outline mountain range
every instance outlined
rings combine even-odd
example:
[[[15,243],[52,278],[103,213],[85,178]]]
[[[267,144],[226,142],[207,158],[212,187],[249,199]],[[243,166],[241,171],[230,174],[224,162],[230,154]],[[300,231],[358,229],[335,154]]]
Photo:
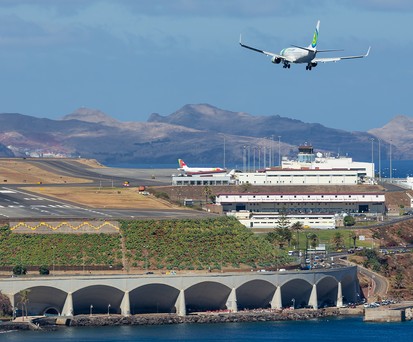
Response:
[[[59,120],[40,118],[14,113],[0,114],[0,156],[50,155],[81,156],[87,158],[94,158],[104,164],[138,163],[147,164],[171,164],[181,158],[192,164],[242,165],[245,159],[263,162],[265,149],[267,164],[269,158],[273,158],[272,164],[278,164],[279,150],[282,156],[296,156],[298,145],[307,144],[314,146],[314,150],[334,155],[349,155],[355,160],[371,161],[373,138],[375,155],[380,141],[381,159],[388,159],[389,148],[392,144],[392,159],[413,159],[413,152],[410,147],[413,141],[413,119],[402,115],[397,116],[382,128],[373,129],[367,132],[351,132],[326,127],[317,123],[307,123],[278,115],[268,116],[255,116],[242,112],[233,112],[217,108],[207,104],[188,104],[172,114],[164,116],[155,113],[151,114],[147,122],[121,122],[98,110],[85,108],[81,108]]]

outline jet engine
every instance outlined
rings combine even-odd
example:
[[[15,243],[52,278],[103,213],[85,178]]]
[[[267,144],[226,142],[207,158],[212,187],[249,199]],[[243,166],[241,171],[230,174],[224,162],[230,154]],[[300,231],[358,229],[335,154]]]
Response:
[[[317,63],[313,62],[311,64],[312,67],[316,67],[317,65]]]
[[[272,63],[277,64],[279,64],[281,62],[281,58],[278,58],[274,56],[272,59]]]

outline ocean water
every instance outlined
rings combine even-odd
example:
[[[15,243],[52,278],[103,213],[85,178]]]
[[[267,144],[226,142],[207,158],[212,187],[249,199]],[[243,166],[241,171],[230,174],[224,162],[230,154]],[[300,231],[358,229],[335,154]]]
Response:
[[[308,342],[315,341],[332,341],[336,342],[347,341],[372,341],[376,342],[387,341],[413,341],[413,322],[389,323],[364,323],[361,317],[345,318],[340,318],[319,319],[304,321],[245,323],[206,324],[189,324],[154,326],[136,326],[102,327],[95,328],[89,327],[65,327],[55,331],[44,332],[38,331],[0,333],[0,342],[12,341],[16,342],[53,341],[65,342],[70,341],[79,341],[90,342],[94,341],[105,342],[132,341],[304,341]]]
[[[413,176],[413,160],[392,160],[392,178],[405,178],[411,176]],[[389,160],[385,160],[381,162],[381,169],[382,177],[387,178],[391,177],[390,176],[390,164]],[[379,162],[375,161],[375,165],[376,173],[378,173],[378,163]]]
[[[392,160],[392,178],[405,178],[409,176],[413,176],[413,160]],[[152,169],[173,169],[178,167],[178,163],[170,164],[153,164],[131,163],[126,164],[107,164],[106,166],[112,167],[125,168]],[[383,178],[390,178],[390,160],[382,160],[380,165],[381,169],[381,173]],[[242,169],[242,163],[239,165],[227,165],[227,169]],[[196,164],[197,167],[209,167],[220,166],[216,164],[212,165],[206,164]],[[378,162],[379,161],[375,160],[375,171],[377,175],[379,171],[378,168]],[[371,162],[370,160],[365,162]]]

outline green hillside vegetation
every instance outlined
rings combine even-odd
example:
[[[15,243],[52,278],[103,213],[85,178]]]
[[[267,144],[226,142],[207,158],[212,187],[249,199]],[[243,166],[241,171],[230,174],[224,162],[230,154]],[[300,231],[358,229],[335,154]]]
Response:
[[[122,234],[124,235],[128,261],[131,266],[146,269],[177,269],[200,270],[228,268],[237,268],[242,266],[257,267],[273,267],[285,262],[285,253],[282,253],[261,236],[257,236],[233,218],[222,218],[195,220],[175,220],[165,221],[161,220],[139,221],[128,221],[122,222]]]
[[[235,218],[221,217],[210,219],[162,220],[121,221],[121,234],[20,234],[12,233],[6,226],[0,228],[0,267],[13,267],[19,265],[30,267],[47,266],[51,271],[53,267],[94,267],[123,269],[154,270],[208,270],[260,268],[279,268],[292,260],[287,257],[287,250],[296,249],[299,241],[301,250],[305,249],[308,237],[311,235],[310,247],[312,243],[325,243],[330,251],[342,247],[351,247],[355,241],[351,238],[355,233],[351,230],[302,230],[297,240],[297,231],[292,230],[288,241],[280,243],[279,239],[270,239],[271,234],[256,234],[238,222]],[[369,241],[357,241],[357,246],[372,243]],[[282,245],[283,249],[278,248]]]
[[[264,236],[256,235],[233,218],[222,217],[212,219],[121,221],[121,234],[14,234],[6,227],[0,228],[0,267],[22,265],[27,267],[44,265],[52,269],[52,264],[56,267],[63,266],[101,266],[106,267],[123,265],[121,260],[125,259],[125,269],[193,270],[215,270],[220,269],[277,267],[289,261],[285,251],[279,249],[266,240]],[[122,238],[125,247],[123,256],[122,249]]]
[[[13,233],[6,227],[0,228],[0,266],[13,266],[17,265],[32,266],[48,265],[68,266],[115,265],[122,264],[121,240],[118,234],[84,234],[80,235],[76,234],[17,234]]]

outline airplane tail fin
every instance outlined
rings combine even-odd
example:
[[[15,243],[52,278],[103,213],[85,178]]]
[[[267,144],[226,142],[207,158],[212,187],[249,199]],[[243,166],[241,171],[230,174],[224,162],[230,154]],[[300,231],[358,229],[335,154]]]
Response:
[[[178,163],[180,168],[184,169],[188,167],[187,166],[185,162],[181,159],[178,159]]]
[[[316,26],[313,37],[311,44],[308,47],[309,49],[316,50],[318,39],[319,32],[320,20],[318,20]]]

